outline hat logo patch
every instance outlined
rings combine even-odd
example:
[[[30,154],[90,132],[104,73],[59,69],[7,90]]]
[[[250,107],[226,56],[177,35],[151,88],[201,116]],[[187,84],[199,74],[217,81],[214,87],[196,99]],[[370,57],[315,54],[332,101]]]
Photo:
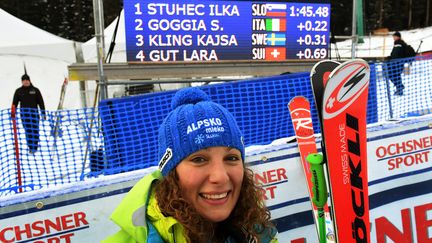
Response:
[[[222,126],[223,124],[220,118],[208,118],[206,119],[200,120],[192,123],[188,125],[187,130],[187,134],[188,134],[199,129],[203,127],[205,127],[207,133],[212,132],[220,132],[224,130]]]
[[[159,169],[162,171],[167,162],[171,159],[173,154],[171,148],[167,148],[164,154],[159,162]]]

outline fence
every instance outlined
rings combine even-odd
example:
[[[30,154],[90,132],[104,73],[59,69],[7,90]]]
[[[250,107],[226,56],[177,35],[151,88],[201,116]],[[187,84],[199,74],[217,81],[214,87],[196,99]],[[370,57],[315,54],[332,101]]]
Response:
[[[89,177],[123,172],[156,165],[159,160],[157,156],[157,129],[169,110],[171,98],[176,91],[169,91],[129,97],[103,100],[97,109],[87,109],[52,111],[46,111],[46,119],[33,119],[34,124],[38,123],[39,131],[38,148],[36,152],[28,148],[35,144],[22,126],[27,110],[17,109],[16,118],[11,118],[11,109],[0,110],[0,136],[4,138],[0,143],[1,164],[0,169],[0,196],[83,180]],[[271,143],[276,139],[294,135],[287,105],[292,97],[300,95],[307,97],[313,104],[313,97],[310,86],[309,73],[291,74],[211,85],[201,87],[215,101],[220,103],[232,112],[245,136],[245,146]],[[430,56],[420,56],[413,59],[402,59],[390,62],[370,62],[371,72],[367,118],[369,124],[397,118],[427,114],[432,112],[431,61]],[[388,77],[399,72],[399,66],[405,67],[400,76],[405,87],[403,95],[395,95],[395,87]],[[312,105],[312,113],[315,131],[319,131],[316,109]],[[17,141],[14,140],[13,119],[17,125]],[[19,163],[20,171],[16,170]]]

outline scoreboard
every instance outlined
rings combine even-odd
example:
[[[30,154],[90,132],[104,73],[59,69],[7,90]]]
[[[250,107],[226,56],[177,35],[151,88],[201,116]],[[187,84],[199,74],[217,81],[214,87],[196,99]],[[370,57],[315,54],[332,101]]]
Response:
[[[330,21],[330,3],[326,1],[313,1],[297,2],[280,1],[276,2],[262,1],[188,0],[124,0],[124,4],[127,62],[155,62],[194,61],[203,62],[210,61],[233,60],[281,61],[289,59],[322,59],[328,56]]]

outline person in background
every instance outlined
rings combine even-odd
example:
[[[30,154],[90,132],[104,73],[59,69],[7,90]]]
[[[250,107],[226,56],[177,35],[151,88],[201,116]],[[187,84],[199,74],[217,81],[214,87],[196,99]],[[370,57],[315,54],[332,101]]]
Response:
[[[405,51],[407,44],[402,40],[400,32],[396,31],[393,35],[394,43],[393,49],[392,49],[390,57],[391,60],[389,64],[392,68],[388,70],[389,74],[389,78],[395,86],[396,88],[395,95],[403,95],[404,86],[402,82],[401,75],[403,71],[404,67],[404,62],[398,59],[406,57],[405,52]]]
[[[29,75],[25,74],[21,76],[22,86],[16,90],[13,97],[13,101],[12,105],[16,107],[20,104],[20,110],[21,118],[25,131],[26,139],[28,148],[30,153],[34,153],[38,150],[39,136],[39,112],[38,107],[41,111],[41,115],[45,118],[45,107],[43,98],[41,93],[39,89],[33,86],[30,79]]]
[[[205,92],[197,88],[185,88],[176,93],[171,104],[172,110],[163,121],[158,132],[158,141],[159,169],[141,179],[130,191],[111,215],[111,219],[122,229],[102,242],[170,242],[183,243],[187,242],[254,243],[277,242],[277,230],[271,222],[269,210],[265,207],[261,190],[254,182],[252,171],[245,166],[245,152],[242,134],[232,114],[220,105],[211,101]]]

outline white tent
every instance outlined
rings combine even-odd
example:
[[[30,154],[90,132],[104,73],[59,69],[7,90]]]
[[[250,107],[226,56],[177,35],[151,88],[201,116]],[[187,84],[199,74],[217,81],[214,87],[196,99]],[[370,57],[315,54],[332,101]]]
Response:
[[[124,11],[121,11],[120,17],[119,24],[115,40],[115,45],[114,50],[112,54],[111,62],[126,62],[125,26],[124,17]],[[97,62],[97,56],[96,39],[95,37],[82,44],[83,55],[85,62],[92,63]],[[118,21],[118,16],[108,27],[104,29],[105,52],[108,52],[109,47],[113,37],[117,21]]]
[[[0,79],[3,95],[0,96],[0,109],[10,108],[15,89],[21,86],[21,82],[20,78],[24,71],[24,64],[33,84],[41,90],[47,110],[56,110],[59,100],[61,86],[65,77],[67,77],[67,66],[76,61],[75,47],[82,44],[62,38],[47,32],[21,20],[0,9],[0,32],[3,33],[0,39]],[[64,108],[81,108],[79,96],[79,86],[77,82],[71,82],[68,87],[64,103]]]
[[[115,45],[113,51],[111,55],[111,63],[126,63],[126,41],[125,28],[124,11],[125,10],[121,11],[119,23],[117,31],[115,38]],[[86,63],[97,63],[97,56],[96,39],[95,37],[82,44],[82,50],[84,59]],[[118,17],[104,29],[105,54],[107,53],[113,38],[116,26],[118,19]],[[124,91],[124,86],[120,85],[114,86],[108,86],[108,93],[109,97],[122,96]],[[186,86],[184,84],[178,84],[172,83],[170,84],[161,84],[154,88],[158,90],[167,90],[178,89]],[[89,103],[92,99],[93,101],[95,86],[95,81],[87,84],[87,99]]]

